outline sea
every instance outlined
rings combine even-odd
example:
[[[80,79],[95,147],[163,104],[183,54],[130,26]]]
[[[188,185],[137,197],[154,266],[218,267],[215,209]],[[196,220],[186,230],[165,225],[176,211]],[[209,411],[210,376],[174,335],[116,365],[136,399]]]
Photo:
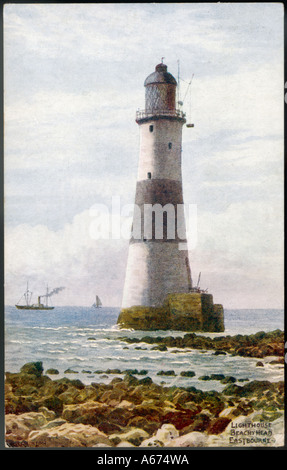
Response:
[[[121,339],[124,337],[140,339],[145,336],[161,337],[170,336],[184,336],[185,332],[171,331],[136,331],[128,329],[119,329],[117,322],[120,309],[104,307],[95,309],[91,307],[57,307],[49,311],[18,310],[13,306],[7,306],[5,310],[5,371],[18,372],[25,363],[35,361],[42,361],[45,375],[50,368],[59,370],[59,375],[46,374],[52,379],[67,377],[71,379],[80,379],[84,384],[99,383],[110,383],[114,377],[124,377],[123,373],[110,373],[114,368],[122,372],[130,369],[139,371],[142,375],[136,375],[139,379],[149,376],[155,383],[169,386],[188,387],[192,386],[205,391],[212,390],[221,391],[226,385],[217,380],[201,380],[200,377],[218,373],[234,377],[237,381],[250,380],[267,380],[274,382],[284,379],[284,366],[270,363],[277,357],[269,357],[262,359],[227,355],[214,355],[214,351],[170,348],[166,351],[152,350],[156,344],[141,343],[128,343]],[[284,311],[275,309],[225,310],[225,333],[199,333],[197,334],[211,337],[242,334],[251,334],[261,331],[284,330]],[[184,371],[194,371],[195,377],[184,377],[179,374]],[[174,375],[158,375],[160,371],[174,371]],[[257,362],[263,362],[264,366],[259,366]]]

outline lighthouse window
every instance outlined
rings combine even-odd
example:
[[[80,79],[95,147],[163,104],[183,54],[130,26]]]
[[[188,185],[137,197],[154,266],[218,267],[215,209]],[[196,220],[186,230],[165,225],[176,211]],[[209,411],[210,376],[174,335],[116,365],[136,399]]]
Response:
[[[148,172],[147,175],[148,179],[151,179],[151,172]]]
[[[150,125],[149,127],[149,131],[152,132],[153,132],[153,125]]]
[[[172,143],[170,141],[168,144],[168,148],[171,149],[172,147]]]

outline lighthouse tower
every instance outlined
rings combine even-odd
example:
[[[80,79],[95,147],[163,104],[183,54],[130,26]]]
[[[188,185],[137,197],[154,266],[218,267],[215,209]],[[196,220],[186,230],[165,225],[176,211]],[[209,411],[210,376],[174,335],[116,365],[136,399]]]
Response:
[[[145,90],[145,109],[137,112],[136,119],[140,132],[140,146],[134,217],[129,249],[122,305],[123,309],[138,306],[160,307],[169,293],[187,293],[191,291],[192,287],[191,275],[188,254],[183,207],[182,172],[181,164],[182,156],[182,126],[186,122],[184,113],[176,108],[176,93],[177,83],[175,79],[167,70],[167,66],[162,63],[155,67],[155,71],[148,76],[144,82]]]

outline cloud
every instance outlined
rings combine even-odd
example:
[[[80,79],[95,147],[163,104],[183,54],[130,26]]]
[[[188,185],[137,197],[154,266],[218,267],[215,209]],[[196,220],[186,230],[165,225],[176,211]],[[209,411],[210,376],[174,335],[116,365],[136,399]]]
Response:
[[[93,211],[88,210],[76,215],[71,224],[66,224],[61,230],[53,231],[42,225],[31,226],[26,224],[6,229],[5,256],[6,290],[6,302],[11,305],[17,301],[16,296],[23,290],[27,280],[31,281],[29,287],[41,291],[48,281],[51,288],[62,284],[67,289],[57,299],[58,305],[90,305],[96,292],[100,295],[106,305],[120,306],[121,300],[121,294],[123,286],[128,244],[128,240],[119,238],[115,240],[107,239],[95,239],[95,233],[92,229],[95,222]],[[117,220],[112,221],[112,214],[101,218],[101,223],[105,224],[110,231]],[[131,217],[123,217],[120,223],[131,226]]]
[[[5,123],[5,153],[7,157],[7,169],[23,167],[45,167],[45,162],[50,165],[61,165],[76,159],[80,161],[85,154],[98,151],[102,147],[102,152],[107,152],[112,144],[124,149],[134,144],[137,138],[137,130],[135,124],[133,135],[129,131],[129,124],[134,124],[135,108],[126,106],[126,101],[135,103],[135,99],[128,94],[124,97],[112,89],[94,92],[74,94],[56,91],[36,93],[31,100],[23,99],[13,104],[6,104]],[[124,127],[123,123],[128,123]],[[111,133],[113,137],[111,142]]]
[[[90,304],[90,293],[101,291],[114,305],[119,305],[123,283],[127,245],[119,240],[107,241],[91,240],[87,231],[90,221],[89,208],[95,203],[109,203],[113,195],[121,195],[124,202],[133,202],[138,163],[138,130],[134,120],[135,109],[144,107],[144,80],[164,55],[170,72],[177,76],[177,60],[180,59],[182,97],[192,74],[191,106],[187,99],[184,108],[195,128],[183,130],[183,169],[185,202],[198,205],[199,237],[197,248],[191,252],[193,272],[201,270],[210,287],[230,305],[275,305],[281,298],[281,261],[283,144],[283,10],[280,4],[218,4],[6,4],[4,10],[5,151],[5,209],[7,236],[7,298],[14,303],[15,289],[21,292],[28,276],[40,292],[47,281],[68,287],[56,300],[62,303]]]
[[[225,211],[216,214],[198,209],[197,236],[197,244],[190,254],[192,270],[195,276],[197,272],[202,271],[202,287],[209,287],[211,293],[216,293],[217,302],[223,302],[227,308],[238,308],[239,304],[243,308],[263,308],[267,306],[282,308],[283,302],[283,242],[283,204],[275,206],[270,203],[250,202],[230,204]],[[193,235],[192,230],[188,235],[189,240]]]
[[[282,135],[283,129],[283,108],[282,91],[284,83],[283,62],[279,64],[263,64],[255,69],[243,66],[239,72],[225,76],[201,78],[194,77],[192,84],[192,99],[191,103],[192,117],[195,123],[193,134],[193,139],[200,137],[204,134],[207,135],[224,130],[235,131],[240,131],[246,135],[264,137],[268,135]],[[188,132],[185,137],[188,138]]]
[[[75,54],[101,58],[107,61],[113,60],[120,61],[131,51],[138,51],[144,38],[146,43],[150,44],[158,40],[167,38],[167,33],[172,36],[173,46],[184,45],[190,41],[190,28],[191,28],[195,46],[208,49],[222,51],[222,40],[225,36],[225,32],[219,29],[214,28],[215,22],[208,12],[203,16],[201,11],[191,5],[187,8],[183,5],[163,5],[155,4],[151,6],[145,5],[126,5],[122,4],[114,5],[50,5],[23,5],[16,8],[12,5],[5,9],[5,18],[7,22],[7,31],[14,34],[19,41],[24,39],[27,50],[35,54],[53,58],[62,55],[63,49],[67,52],[73,49]],[[203,41],[205,29],[209,30],[210,36]],[[159,29],[159,14],[162,18],[161,25]],[[200,15],[200,24],[197,22]],[[170,29],[171,20],[173,25]]]
[[[92,208],[74,217],[72,223],[66,224],[61,230],[53,231],[44,226],[21,225],[6,229],[5,263],[6,273],[6,295],[7,303],[13,303],[15,299],[15,292],[21,292],[27,280],[40,291],[47,281],[52,289],[55,285],[64,285],[67,289],[56,299],[59,305],[69,304],[76,305],[88,304],[94,292],[100,293],[106,305],[120,306],[125,273],[128,245],[127,237],[131,223],[131,213],[119,219],[118,213],[111,213],[107,207],[101,216]],[[253,202],[232,204],[223,212],[216,214],[210,212],[198,210],[197,230],[197,243],[190,252],[191,265],[194,281],[201,270],[203,286],[216,295],[216,301],[224,303],[226,308],[235,308],[246,306],[257,308],[266,306],[281,307],[283,295],[283,221],[282,216],[283,208]],[[118,221],[126,230],[124,239],[117,230]],[[189,241],[193,242],[193,225],[188,235]],[[96,234],[105,234],[105,239],[97,238]],[[250,289],[254,295],[250,304]],[[112,238],[114,233],[118,234],[118,239]]]

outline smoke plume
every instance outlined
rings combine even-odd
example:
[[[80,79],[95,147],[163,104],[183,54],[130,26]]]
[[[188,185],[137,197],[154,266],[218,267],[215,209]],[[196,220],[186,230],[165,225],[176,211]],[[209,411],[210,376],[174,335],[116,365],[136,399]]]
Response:
[[[57,294],[61,291],[65,289],[65,287],[58,287],[56,288],[55,288],[47,294],[45,294],[45,296],[50,297],[53,295]]]

